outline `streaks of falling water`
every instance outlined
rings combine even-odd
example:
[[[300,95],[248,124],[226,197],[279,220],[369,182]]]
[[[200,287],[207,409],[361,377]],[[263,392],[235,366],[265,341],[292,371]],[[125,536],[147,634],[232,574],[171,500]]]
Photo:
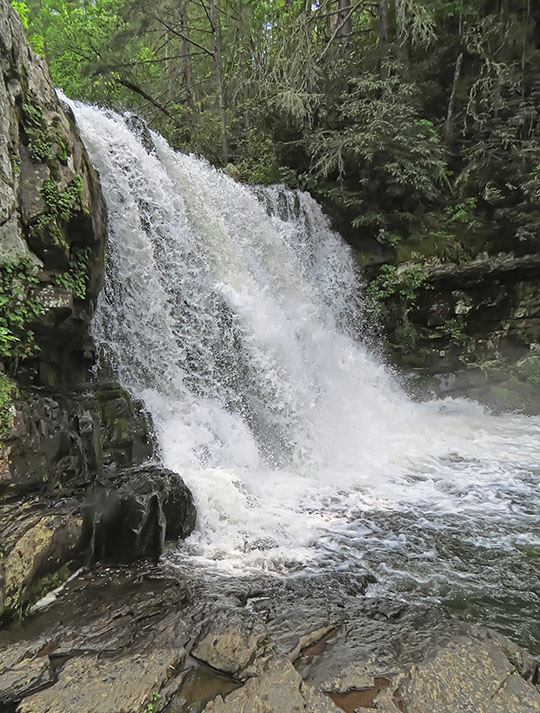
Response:
[[[152,135],[153,149],[127,126],[124,116],[74,103],[77,122],[92,160],[100,173],[109,213],[110,229],[106,278],[94,320],[94,333],[102,355],[112,363],[122,384],[145,402],[153,417],[164,463],[184,476],[196,496],[199,528],[184,547],[183,553],[226,571],[366,566],[375,572],[384,591],[396,591],[408,599],[431,597],[477,616],[489,605],[485,618],[505,629],[524,627],[522,638],[533,647],[538,597],[538,545],[540,541],[538,471],[540,420],[513,415],[491,417],[479,405],[465,401],[410,402],[390,373],[366,346],[363,330],[369,331],[370,317],[362,307],[351,251],[334,232],[311,196],[277,187],[249,190],[200,159],[175,153],[159,135]]]

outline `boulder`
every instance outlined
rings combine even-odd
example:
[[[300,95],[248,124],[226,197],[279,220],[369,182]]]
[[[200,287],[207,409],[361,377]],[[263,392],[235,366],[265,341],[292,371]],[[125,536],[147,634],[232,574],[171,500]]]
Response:
[[[157,560],[163,551],[165,541],[188,537],[195,525],[195,510],[192,497],[180,476],[147,462],[153,451],[149,419],[141,407],[117,384],[90,384],[76,391],[55,394],[42,389],[26,390],[14,403],[10,413],[9,428],[2,436],[3,449],[0,468],[0,617],[8,618],[24,612],[47,591],[62,583],[80,564],[105,560],[109,562],[132,562],[146,558]]]
[[[141,466],[98,477],[86,497],[84,508],[85,528],[92,559],[117,563],[131,563],[143,558],[158,560],[163,551],[165,539],[174,540],[187,537],[194,530],[196,517],[192,495],[179,475],[157,466]]]
[[[12,406],[11,428],[0,437],[4,457],[0,466],[0,494],[12,495],[38,489],[59,488],[75,490],[87,487],[103,469],[110,470],[141,464],[152,455],[153,447],[149,419],[139,403],[132,401],[128,394],[117,384],[88,384],[76,391],[61,393],[38,389],[24,391]]]
[[[22,613],[29,604],[37,599],[69,576],[69,565],[79,550],[82,534],[82,521],[77,501],[70,499],[47,499],[30,498],[22,502],[4,503],[0,509],[0,619],[7,614]]]

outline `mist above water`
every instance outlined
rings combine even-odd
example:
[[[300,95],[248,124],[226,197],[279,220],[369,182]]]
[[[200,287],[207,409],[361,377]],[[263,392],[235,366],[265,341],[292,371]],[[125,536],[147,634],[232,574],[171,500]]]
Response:
[[[194,494],[199,516],[197,530],[182,547],[182,555],[226,573],[369,569],[380,580],[372,592],[392,592],[410,600],[430,598],[519,635],[533,648],[538,642],[539,491],[538,487],[540,419],[515,415],[492,416],[476,403],[449,399],[415,404],[404,394],[394,377],[368,347],[371,317],[364,307],[351,249],[332,231],[318,204],[307,194],[278,187],[248,189],[196,157],[175,153],[159,135],[151,134],[154,148],[149,150],[121,116],[81,104],[72,105],[91,160],[100,173],[109,213],[110,231],[105,282],[92,325],[101,356],[111,364],[120,382],[146,405],[153,417],[163,464],[182,475]]]

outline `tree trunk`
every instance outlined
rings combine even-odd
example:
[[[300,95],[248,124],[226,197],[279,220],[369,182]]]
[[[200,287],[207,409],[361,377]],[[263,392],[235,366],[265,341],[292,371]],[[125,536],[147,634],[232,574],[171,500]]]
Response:
[[[210,20],[213,46],[214,74],[216,82],[216,90],[219,112],[222,125],[222,154],[223,164],[227,165],[229,161],[229,148],[225,97],[223,75],[221,38],[221,26],[219,0],[209,0],[208,7],[208,16]]]
[[[406,11],[404,7],[400,5],[399,0],[396,0],[395,4],[396,14],[396,38],[397,56],[401,67],[402,75],[407,77],[409,68],[408,34],[405,23],[406,23]]]
[[[453,131],[453,124],[456,92],[460,77],[463,58],[463,54],[461,51],[456,61],[454,75],[451,92],[449,100],[445,128],[445,140],[446,144],[449,144]]]
[[[378,19],[379,31],[379,50],[380,76],[383,80],[388,78],[389,41],[388,24],[388,18],[385,0],[377,0]]]
[[[189,121],[193,123],[195,120],[197,112],[197,107],[194,89],[192,67],[190,54],[189,25],[187,11],[187,0],[180,0],[180,4],[179,8],[180,14],[180,20],[182,35],[182,76],[186,99],[186,104],[190,111]]]

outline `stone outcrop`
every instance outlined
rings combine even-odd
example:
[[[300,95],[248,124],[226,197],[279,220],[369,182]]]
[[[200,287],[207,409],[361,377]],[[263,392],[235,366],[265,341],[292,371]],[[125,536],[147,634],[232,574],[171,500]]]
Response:
[[[6,0],[0,0],[0,293],[3,315],[0,338],[0,621],[24,614],[32,603],[67,579],[79,565],[105,561],[111,563],[132,563],[143,558],[158,560],[167,540],[177,540],[190,534],[196,521],[192,496],[179,476],[151,463],[154,451],[149,418],[119,385],[90,382],[90,368],[95,366],[95,351],[89,328],[94,303],[102,284],[107,226],[105,207],[98,179],[80,139],[70,109],[57,98],[44,62],[30,50],[17,14]],[[19,676],[43,683],[50,672],[16,668],[9,686],[17,690]]]
[[[180,476],[158,466],[144,465],[118,471],[98,477],[87,494],[83,505],[85,530],[89,539],[90,555],[93,561],[103,561],[128,564],[144,558],[158,560],[164,549],[165,540],[174,541],[185,538],[194,530],[196,517],[193,498]]]
[[[432,393],[456,396],[468,395],[496,409],[536,413],[540,412],[540,299],[538,289],[540,274],[540,254],[523,255],[483,252],[454,261],[446,257],[402,247],[386,257],[396,270],[389,273],[391,294],[381,299],[381,315],[389,353],[393,361],[418,377],[418,384]],[[379,286],[383,286],[377,267],[366,268]]]
[[[23,611],[43,593],[64,581],[80,563],[100,561],[130,563],[142,558],[158,559],[168,541],[186,537],[195,527],[195,511],[191,494],[179,476],[149,462],[153,449],[149,420],[140,405],[134,402],[117,384],[88,384],[76,391],[60,394],[35,389],[13,404],[10,430],[4,435],[2,460],[0,466],[0,618]]]
[[[148,417],[140,405],[132,401],[126,391],[114,383],[92,384],[88,383],[75,390],[62,393],[40,389],[22,392],[21,397],[12,403],[10,425],[3,435],[3,459],[0,465],[0,493],[8,496],[41,488],[78,490],[87,486],[104,470],[115,470],[139,464],[152,457],[153,448]]]
[[[7,290],[6,266],[24,261],[35,266],[34,271],[37,280],[29,283],[25,277],[19,278],[24,295],[19,301],[32,300],[38,305],[37,314],[25,314],[24,334],[35,332],[35,338],[23,346],[32,353],[18,371],[46,386],[83,381],[93,360],[93,346],[88,329],[93,301],[101,286],[106,228],[106,214],[98,180],[76,131],[72,114],[57,98],[45,63],[30,50],[18,17],[7,0],[0,1],[0,285]],[[14,337],[21,337],[15,327]]]
[[[317,587],[302,577],[293,582],[215,580],[201,584],[201,572],[186,576],[175,570],[146,565],[130,569],[99,569],[71,580],[53,603],[33,614],[23,627],[0,633],[0,701],[21,713],[135,713],[145,710],[168,713],[340,713],[369,713],[529,713],[540,709],[537,663],[505,637],[490,630],[449,620],[439,610],[380,599],[367,599],[342,589],[339,579],[323,578]]]

